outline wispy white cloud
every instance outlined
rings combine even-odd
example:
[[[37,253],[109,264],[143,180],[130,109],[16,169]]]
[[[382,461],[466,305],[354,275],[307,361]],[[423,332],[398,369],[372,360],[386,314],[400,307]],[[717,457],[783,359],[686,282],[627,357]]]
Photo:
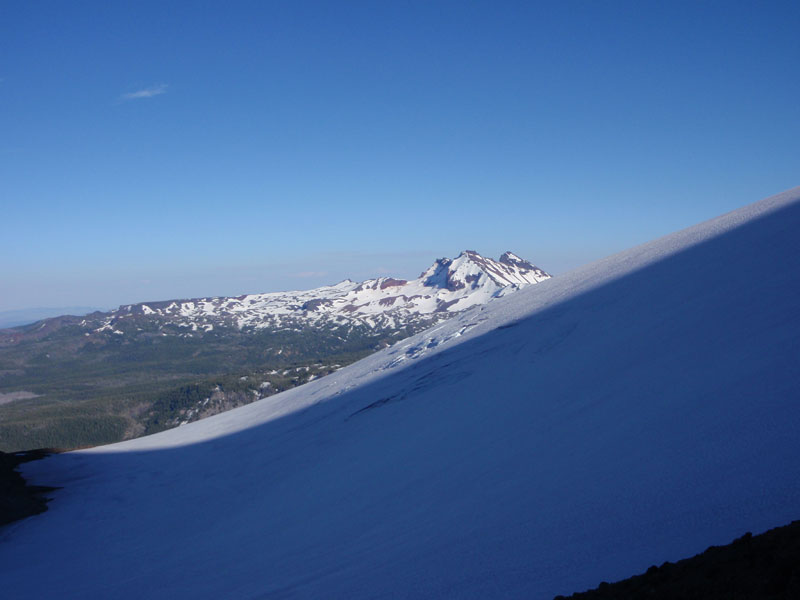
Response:
[[[122,100],[131,100],[145,98],[149,98],[166,93],[168,85],[166,84],[161,84],[142,89],[134,92],[123,94],[121,97]]]

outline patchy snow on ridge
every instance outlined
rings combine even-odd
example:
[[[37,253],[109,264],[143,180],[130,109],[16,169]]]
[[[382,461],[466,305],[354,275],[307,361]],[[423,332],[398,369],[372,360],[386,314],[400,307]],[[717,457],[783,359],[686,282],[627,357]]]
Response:
[[[550,598],[644,571],[648,566],[687,556],[751,531],[755,533],[796,519],[800,494],[800,369],[796,358],[800,355],[800,192],[798,188],[471,309],[324,378],[240,408],[160,434],[26,464],[23,471],[37,484],[59,486],[48,511],[0,531],[0,580],[13,598],[431,598]]]
[[[443,320],[456,312],[526,286],[546,280],[551,277],[539,268],[509,252],[502,255],[498,261],[483,257],[476,252],[467,250],[454,259],[439,259],[417,279],[409,281],[385,277],[369,280],[359,283],[347,280],[334,285],[303,291],[278,292],[229,297],[207,298],[123,306],[86,325],[96,332],[105,331],[121,322],[143,316],[152,317],[174,327],[194,326],[209,332],[208,326],[232,325],[241,330],[286,327],[334,325],[365,325],[370,328],[394,328],[410,324],[425,325]]]

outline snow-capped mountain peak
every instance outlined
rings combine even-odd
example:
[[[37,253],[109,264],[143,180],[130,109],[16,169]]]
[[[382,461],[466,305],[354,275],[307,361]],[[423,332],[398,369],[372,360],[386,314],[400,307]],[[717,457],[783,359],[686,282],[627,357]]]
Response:
[[[551,277],[542,270],[508,252],[503,255],[499,261],[484,257],[472,250],[464,250],[455,259],[443,258],[438,260],[420,276],[427,286],[445,288],[451,291],[468,288],[473,290],[490,285],[501,288],[508,286],[522,286],[538,282]]]
[[[318,327],[365,327],[374,331],[409,327],[413,330],[419,330],[449,317],[453,314],[525,286],[537,283],[550,277],[545,271],[507,251],[499,260],[484,257],[472,250],[464,250],[455,259],[439,258],[416,279],[408,280],[384,276],[358,283],[347,279],[336,284],[309,290],[143,303],[123,306],[119,309],[82,322],[88,331],[133,335],[137,328],[125,325],[133,325],[136,317],[157,321],[161,335],[197,336],[227,327],[243,330],[250,329]]]

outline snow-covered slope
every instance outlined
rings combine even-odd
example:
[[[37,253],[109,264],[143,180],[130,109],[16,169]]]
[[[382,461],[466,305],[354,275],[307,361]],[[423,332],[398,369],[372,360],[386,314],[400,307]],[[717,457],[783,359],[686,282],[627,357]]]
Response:
[[[394,328],[417,324],[425,325],[441,321],[457,312],[550,277],[547,273],[510,252],[504,253],[498,261],[483,257],[475,251],[465,250],[456,259],[440,258],[416,279],[410,281],[386,277],[368,280],[360,283],[346,280],[334,285],[310,290],[253,294],[236,297],[219,297],[144,303],[123,306],[111,312],[85,319],[80,324],[89,332],[109,331],[122,335],[135,335],[137,329],[126,324],[137,325],[143,319],[157,321],[163,334],[199,335],[223,327],[257,330],[286,327],[366,325],[371,328]]]
[[[47,513],[13,525],[0,533],[0,582],[13,598],[431,598],[548,598],[640,572],[652,564],[683,557],[751,531],[758,532],[797,518],[800,505],[800,309],[800,192],[798,188],[469,310],[321,380],[236,410],[151,437],[29,463],[24,470],[36,483],[61,486]]]

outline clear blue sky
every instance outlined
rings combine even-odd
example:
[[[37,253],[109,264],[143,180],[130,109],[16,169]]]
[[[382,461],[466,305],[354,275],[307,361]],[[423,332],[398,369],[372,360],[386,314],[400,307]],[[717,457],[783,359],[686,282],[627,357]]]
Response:
[[[507,248],[555,274],[800,184],[800,2],[185,2],[2,2],[0,13],[0,310],[38,306],[107,305],[157,299],[295,289],[384,274],[415,276],[438,256],[453,256],[465,247],[496,257]]]

